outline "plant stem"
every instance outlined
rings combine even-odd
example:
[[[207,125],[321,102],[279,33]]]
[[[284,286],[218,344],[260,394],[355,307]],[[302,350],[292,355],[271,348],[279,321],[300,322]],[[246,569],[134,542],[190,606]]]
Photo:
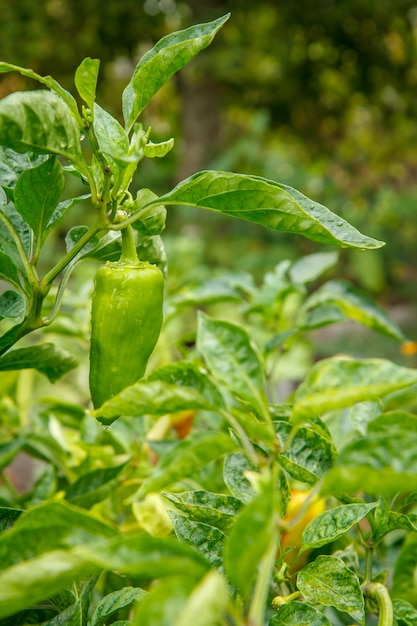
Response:
[[[122,242],[122,251],[120,261],[121,263],[130,264],[134,265],[139,263],[139,260],[136,249],[136,243],[131,225],[121,230]]]
[[[101,221],[98,221],[85,233],[57,265],[48,273],[44,277],[41,282],[42,288],[48,290],[53,281],[65,268],[83,248],[97,233],[106,228]]]
[[[277,540],[276,523],[272,534],[272,538],[268,549],[260,564],[258,577],[256,581],[254,593],[249,610],[248,621],[248,626],[264,626],[265,620],[265,611],[271,578],[276,556]]]
[[[376,582],[371,582],[364,587],[364,593],[371,599],[375,601],[378,607],[379,618],[378,622],[378,626],[393,626],[393,608],[391,599],[388,591],[386,587],[380,583]]]

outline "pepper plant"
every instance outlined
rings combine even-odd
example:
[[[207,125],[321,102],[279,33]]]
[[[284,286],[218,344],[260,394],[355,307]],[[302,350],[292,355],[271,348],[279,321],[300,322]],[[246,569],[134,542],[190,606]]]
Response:
[[[161,87],[212,40],[229,15],[166,36],[140,59],[122,95],[123,121],[119,121],[95,101],[99,61],[87,57],[75,71],[76,98],[51,78],[1,61],[0,72],[17,72],[38,82],[40,88],[6,95],[0,102],[0,277],[4,286],[0,301],[0,385],[0,469],[0,624],[183,626],[252,626],[372,624],[408,626],[417,622],[417,587],[414,574],[417,563],[417,419],[415,409],[416,370],[381,358],[330,357],[314,363],[306,340],[311,329],[350,319],[399,343],[405,340],[401,330],[372,299],[345,281],[327,278],[338,258],[333,249],[277,264],[258,286],[246,272],[225,273],[172,291],[162,238],[168,208],[181,205],[214,211],[279,231],[287,231],[333,247],[375,249],[384,244],[364,234],[325,207],[288,186],[256,176],[216,171],[199,171],[159,197],[147,187],[134,192],[142,158],[162,158],[173,148],[173,139],[153,144],[151,130],[142,125],[141,113]],[[74,225],[65,234],[65,250],[53,265],[44,251],[53,232],[63,228],[76,204],[86,205],[86,224]],[[75,269],[90,261],[101,264],[95,281],[91,320],[85,285],[74,279]],[[23,454],[37,465],[36,480],[21,492],[13,482],[13,468]],[[39,384],[42,376],[74,393],[55,398]],[[85,193],[70,196],[68,181],[75,178]],[[164,322],[161,329],[163,274],[165,278]],[[290,378],[291,391],[281,391]]]

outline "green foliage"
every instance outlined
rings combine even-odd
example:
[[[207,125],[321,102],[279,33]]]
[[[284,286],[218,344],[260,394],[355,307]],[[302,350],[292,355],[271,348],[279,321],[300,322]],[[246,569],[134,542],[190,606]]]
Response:
[[[259,284],[244,272],[214,274],[178,288],[167,273],[164,326],[147,374],[93,410],[86,385],[91,283],[86,264],[118,259],[123,248],[119,232],[126,228],[141,258],[167,269],[162,237],[168,208],[184,205],[208,210],[324,244],[360,250],[378,248],[383,243],[362,233],[331,211],[291,187],[253,175],[202,170],[159,196],[147,187],[133,194],[133,177],[145,158],[163,157],[172,147],[171,139],[155,144],[140,120],[143,109],[171,76],[209,44],[228,16],[166,36],[141,58],[122,96],[124,125],[96,102],[99,62],[88,57],[79,64],[74,81],[83,106],[54,80],[3,62],[2,71],[30,76],[49,89],[13,93],[0,101],[0,275],[6,286],[1,302],[0,413],[0,619],[3,624],[108,624],[194,626],[309,624],[342,625],[348,619],[364,625],[377,616],[380,625],[412,623],[415,615],[417,430],[415,412],[416,371],[385,358],[338,355],[314,363],[308,332],[336,322],[360,323],[366,332],[403,342],[405,335],[373,299],[345,281],[328,278],[339,258],[333,251],[315,252],[297,260],[280,260]],[[73,214],[59,258],[45,255],[50,237]],[[35,469],[22,490],[15,483],[15,468],[26,459]],[[71,193],[71,181],[86,187],[87,194]],[[82,225],[76,222],[78,201],[85,206]],[[116,324],[118,311],[106,313]],[[95,418],[109,420],[105,428]],[[119,340],[133,343],[132,335]]]

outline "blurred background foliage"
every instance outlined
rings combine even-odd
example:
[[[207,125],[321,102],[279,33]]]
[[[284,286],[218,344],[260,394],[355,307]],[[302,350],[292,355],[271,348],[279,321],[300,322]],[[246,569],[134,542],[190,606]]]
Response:
[[[344,252],[337,271],[378,296],[386,304],[413,303],[416,268],[417,130],[416,99],[417,75],[417,1],[409,0],[307,0],[280,3],[275,0],[188,0],[41,0],[0,1],[2,19],[0,58],[53,76],[72,92],[74,70],[86,55],[101,59],[99,102],[120,117],[120,94],[140,56],[166,33],[231,12],[232,17],[210,47],[174,78],[154,99],[143,122],[152,127],[152,140],[176,137],[176,149],[164,160],[144,162],[136,184],[162,193],[183,178],[202,169],[226,169],[259,175],[292,185],[335,211],[371,236],[388,241],[388,246],[377,252]],[[181,258],[172,260],[178,272],[197,261],[206,266],[249,270],[259,277],[283,258],[293,258],[316,250],[316,243],[280,235],[212,214],[183,209],[169,215],[166,239],[176,236]],[[1,76],[0,97],[14,90],[36,87],[16,74]]]

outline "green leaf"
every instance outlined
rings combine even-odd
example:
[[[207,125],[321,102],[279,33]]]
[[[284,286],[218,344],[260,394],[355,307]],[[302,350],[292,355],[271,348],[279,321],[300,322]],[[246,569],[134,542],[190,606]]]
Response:
[[[0,470],[8,466],[21,450],[25,442],[24,438],[16,437],[8,441],[0,443]]]
[[[164,157],[168,153],[169,153],[174,146],[174,138],[169,139],[169,140],[155,144],[151,142],[147,143],[144,148],[144,156],[148,158],[160,158]]]
[[[340,611],[347,613],[361,624],[365,624],[364,601],[359,580],[354,572],[347,568],[345,564],[340,558],[321,555],[313,562],[300,571],[297,578],[297,586],[307,601],[333,607]]]
[[[86,57],[77,68],[75,73],[74,82],[79,94],[91,111],[93,110],[96,92],[96,90],[100,61],[97,59],[93,59]]]
[[[94,105],[94,127],[95,133],[100,150],[104,155],[108,161],[112,169],[120,170],[121,171],[125,168],[129,161],[128,155],[129,147],[129,139],[126,132],[116,119],[96,103]],[[131,157],[136,161],[137,157]]]
[[[415,577],[415,573],[417,568],[417,533],[409,533],[402,545],[395,561],[390,594],[393,600],[406,600],[415,606],[417,603],[417,582]]]
[[[297,233],[320,243],[356,248],[380,248],[384,243],[362,234],[347,222],[322,205],[315,202],[288,186],[258,177],[228,172],[204,171],[194,175],[178,184],[173,190],[158,199],[165,205],[188,205],[211,210],[255,223],[274,230]]]
[[[403,430],[393,433],[387,432],[363,437],[353,441],[344,447],[335,463],[335,465],[324,478],[322,489],[322,493],[341,493],[345,491],[350,493],[366,489],[366,493],[391,496],[398,492],[410,491],[417,488],[417,432]]]
[[[240,452],[235,452],[226,456],[224,462],[223,477],[225,483],[232,495],[244,503],[250,502],[254,497],[256,493],[253,487],[246,476],[247,472],[253,472],[257,470],[248,457],[244,454]]]
[[[92,543],[96,545],[116,535],[116,531],[90,514],[62,502],[51,502],[39,505],[21,515],[12,528],[0,536],[0,569],[5,569],[22,561],[34,558],[42,554],[68,548],[79,543]]]
[[[176,72],[182,68],[203,49],[209,45],[217,32],[230,16],[228,14],[209,23],[192,26],[184,30],[172,33],[164,37],[150,50],[140,60],[129,83],[125,89],[122,97],[123,113],[128,133],[131,130],[137,118],[151,99],[157,92]]]
[[[5,507],[0,507],[0,533],[7,529],[11,528],[16,521],[24,511],[20,509],[17,509]]]
[[[398,600],[393,600],[393,606],[394,616],[396,619],[401,621],[401,626],[414,626],[417,622],[417,609],[413,607],[410,603],[405,600],[396,599]]]
[[[305,527],[302,537],[302,552],[311,549],[320,547],[334,541],[349,531],[353,526],[361,521],[369,512],[377,507],[379,503],[371,503],[369,504],[348,504],[335,507],[320,514],[315,518]]]
[[[76,546],[91,546],[91,553],[94,553],[118,533],[115,530],[92,515],[62,502],[55,501],[38,506],[20,515],[12,528],[0,535],[0,581],[0,618],[5,617],[45,599],[59,592],[78,579],[85,578],[96,573],[99,569],[96,564],[78,552]]]
[[[317,416],[329,411],[346,407],[361,402],[372,400],[380,400],[385,396],[395,391],[407,388],[417,382],[417,372],[410,368],[399,366],[385,359],[353,359],[342,357],[336,357],[321,360],[312,369],[307,377],[297,390],[295,394],[293,410],[293,417],[295,421]]]
[[[61,626],[63,623],[66,626],[79,626],[82,624],[86,624],[88,615],[92,592],[97,581],[97,576],[93,576],[81,586],[81,589],[77,589],[77,600],[60,613],[53,619],[43,623],[41,626]]]
[[[216,387],[201,370],[189,363],[183,361],[159,368],[148,377],[129,387],[103,404],[101,408],[91,412],[94,416],[105,420],[108,424],[122,414],[126,416],[142,414],[159,415],[190,409],[213,409],[218,410],[223,404],[222,398]]]
[[[175,619],[174,626],[210,626],[224,623],[224,618],[229,600],[229,594],[227,584],[224,578],[216,570],[210,570],[194,588],[188,597],[184,606],[180,609],[179,614]]]
[[[338,252],[320,252],[302,256],[301,258],[296,260],[289,268],[289,276],[292,282],[296,284],[307,284],[316,280],[322,276],[322,274],[335,266],[338,260]]]
[[[46,234],[46,227],[50,220],[58,204],[64,189],[64,176],[61,164],[57,158],[53,156],[36,167],[29,169],[22,173],[17,181],[14,193],[15,207],[18,212],[32,229],[38,241],[42,243]]]
[[[276,542],[276,532],[278,521],[276,490],[275,483],[270,480],[261,483],[259,492],[242,510],[237,517],[228,537],[225,542],[224,553],[224,566],[229,579],[245,599],[249,599],[261,562]]]
[[[68,106],[74,118],[81,129],[83,126],[83,122],[78,112],[77,102],[70,92],[66,90],[54,79],[50,76],[41,76],[32,70],[4,62],[0,62],[0,73],[15,71],[22,75],[37,81],[46,86],[57,94]]]
[[[267,402],[265,390],[265,381],[261,361],[256,348],[251,341],[246,331],[242,328],[229,322],[214,320],[199,311],[197,338],[197,348],[215,377],[225,385],[240,398],[249,402],[255,409],[259,415],[264,415],[266,410]]]
[[[78,365],[78,361],[71,355],[67,352],[53,344],[47,343],[37,346],[17,349],[10,351],[0,359],[0,371],[10,371],[33,368],[46,376],[51,382],[55,382],[69,371]]]
[[[0,278],[4,278],[8,282],[15,286],[18,290],[22,290],[22,285],[25,285],[25,270],[20,253],[15,240],[19,238],[19,234],[16,229],[10,216],[6,211],[6,206],[1,210],[0,208]]]
[[[313,484],[327,472],[333,464],[336,455],[336,451],[329,439],[321,435],[315,430],[308,427],[299,427],[294,434],[292,425],[284,421],[275,421],[274,425],[281,443],[281,449],[286,450],[277,457],[281,465],[294,479]],[[288,438],[290,436],[289,445],[285,445]]]
[[[193,433],[186,439],[181,441],[163,455],[153,473],[143,483],[138,493],[139,497],[166,487],[188,476],[193,472],[203,467],[209,463],[236,449],[237,445],[229,436],[220,432],[202,431]]]
[[[193,580],[182,572],[167,580],[162,581],[148,592],[139,604],[135,612],[134,626],[172,626],[176,617],[185,604],[188,596],[191,594],[194,584]]]
[[[77,580],[84,579],[88,576],[95,574],[98,570],[97,566],[82,558],[75,547],[74,549],[56,550],[35,557],[12,566],[0,573],[0,587],[2,591],[0,597],[0,618],[6,617],[46,599],[63,590]],[[50,534],[55,533],[52,529]]]
[[[132,576],[144,578],[148,580],[177,576],[181,571],[191,579],[198,580],[211,568],[206,560],[194,549],[184,544],[179,543],[177,539],[172,537],[157,538],[146,534],[139,534],[114,539],[113,541],[101,544],[99,549],[95,546],[84,545],[77,550],[80,556],[106,571],[120,571]]]
[[[375,331],[400,341],[404,340],[404,335],[402,331],[398,326],[371,297],[355,288],[346,281],[338,280],[328,282],[312,294],[305,304],[304,309],[306,317],[302,323],[302,327],[309,327],[309,314],[312,309],[317,314],[315,309],[330,306],[335,307],[342,315],[346,319],[350,319],[370,328]]]
[[[98,603],[91,618],[91,626],[103,626],[106,622],[111,617],[121,609],[129,606],[133,603],[142,599],[145,593],[142,589],[133,587],[125,587],[121,589],[108,594]]]
[[[375,524],[373,529],[372,538],[374,542],[378,541],[389,532],[400,529],[416,532],[417,530],[417,515],[412,513],[407,515],[396,511],[389,510],[385,501],[382,501],[375,512]]]
[[[90,508],[95,504],[104,500],[116,489],[120,481],[118,479],[120,473],[126,465],[125,463],[116,467],[109,467],[96,469],[81,476],[73,483],[68,488],[66,492],[66,499],[72,504],[86,508]]]
[[[134,203],[131,208],[133,213],[133,211],[140,211],[137,218],[132,225],[135,230],[146,236],[158,235],[164,230],[166,221],[166,208],[162,205],[155,205],[142,209],[144,207],[151,201],[158,197],[152,191],[146,188],[138,190]]]
[[[325,615],[312,606],[309,605],[304,602],[291,602],[280,607],[278,613],[270,619],[268,626],[331,626],[331,624]]]
[[[50,92],[44,90],[34,91],[16,92],[7,96],[0,101],[0,145],[20,152],[29,151],[54,154],[65,158],[78,165],[82,159],[79,128],[68,107],[61,98]]]
[[[70,198],[66,200],[59,202],[57,206],[49,220],[46,226],[46,235],[61,222],[68,211],[70,210],[79,203],[91,198],[91,194],[85,194],[80,196]]]
[[[164,497],[174,504],[179,510],[187,514],[191,521],[202,522],[226,532],[229,528],[242,505],[241,501],[235,497],[224,494],[211,493],[206,491],[197,490],[171,494],[173,493],[163,493]]]
[[[177,537],[181,542],[193,547],[204,556],[213,567],[220,568],[222,565],[223,546],[225,535],[222,531],[206,523],[193,521],[184,516],[179,514],[174,511],[169,511],[169,516],[173,524],[174,530]]]
[[[27,314],[26,302],[21,294],[12,290],[5,290],[0,296],[0,321],[3,319],[10,319],[17,323],[21,323]]]

